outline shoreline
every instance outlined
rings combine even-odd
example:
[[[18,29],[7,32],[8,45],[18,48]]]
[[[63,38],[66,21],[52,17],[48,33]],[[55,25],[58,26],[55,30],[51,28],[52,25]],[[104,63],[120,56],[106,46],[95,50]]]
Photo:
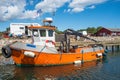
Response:
[[[28,39],[0,39],[0,65],[11,64],[13,64],[14,63],[12,59],[13,58],[6,58],[2,56],[1,48],[6,45],[10,44],[16,41],[19,41],[25,43],[31,43],[32,41],[30,38]],[[97,43],[104,44],[104,49],[107,44],[107,46],[111,46],[111,44],[114,45],[119,45],[120,47],[120,36],[114,37],[116,36],[112,37],[91,37],[91,38],[96,40],[100,42]],[[96,44],[96,43],[89,40],[86,40],[86,39],[82,41],[78,41],[74,42],[76,41],[71,42],[71,45],[85,46],[86,45],[87,46],[89,44]],[[60,42],[56,42],[56,49],[60,44]]]
[[[104,45],[105,43],[107,45],[112,44],[116,44],[120,45],[120,36],[112,36],[98,37],[94,37],[92,36],[89,38],[94,39],[98,41],[98,45],[99,43]],[[1,53],[1,48],[6,45],[10,44],[16,41],[22,42],[25,43],[32,43],[32,39],[31,38],[23,39],[15,39],[9,38],[11,39],[7,38],[3,38],[5,39],[0,39],[0,55]],[[74,41],[76,40],[72,41],[71,40],[71,45],[85,46],[91,44],[97,44],[95,42],[85,39],[84,40]],[[60,43],[61,42],[56,42],[56,47],[58,47]]]

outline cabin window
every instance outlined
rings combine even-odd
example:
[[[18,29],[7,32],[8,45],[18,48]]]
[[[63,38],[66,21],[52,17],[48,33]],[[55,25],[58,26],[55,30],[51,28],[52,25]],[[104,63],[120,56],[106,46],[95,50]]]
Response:
[[[51,37],[53,36],[53,30],[48,30],[48,36]]]
[[[38,37],[39,36],[38,31],[37,29],[33,29],[33,36]]]
[[[20,27],[20,29],[24,29],[24,27]]]
[[[46,30],[40,30],[40,36],[42,37],[46,37]]]

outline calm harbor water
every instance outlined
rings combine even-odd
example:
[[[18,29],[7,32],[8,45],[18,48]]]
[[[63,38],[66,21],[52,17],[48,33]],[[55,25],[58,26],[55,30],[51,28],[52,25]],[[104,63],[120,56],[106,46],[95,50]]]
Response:
[[[120,50],[116,50],[113,52],[114,51],[109,51],[109,52],[106,59],[98,61],[87,62],[83,64],[75,65],[74,64],[70,65],[59,66],[43,67],[18,67],[14,65],[7,63],[9,64],[0,65],[0,80],[120,80]]]

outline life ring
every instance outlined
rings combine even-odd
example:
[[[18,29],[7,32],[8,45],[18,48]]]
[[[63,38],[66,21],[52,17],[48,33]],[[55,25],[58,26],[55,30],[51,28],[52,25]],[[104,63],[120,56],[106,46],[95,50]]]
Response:
[[[55,42],[51,40],[47,40],[44,42],[48,43],[51,42],[54,46],[55,44]]]
[[[11,56],[12,53],[10,47],[6,46],[2,47],[2,55],[6,58],[12,57]]]

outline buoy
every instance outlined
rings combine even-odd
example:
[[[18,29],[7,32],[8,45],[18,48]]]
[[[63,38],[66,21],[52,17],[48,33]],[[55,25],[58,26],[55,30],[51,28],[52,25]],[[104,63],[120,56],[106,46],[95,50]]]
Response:
[[[25,51],[24,54],[26,56],[33,58],[36,56],[35,53],[27,51]]]
[[[74,61],[74,64],[81,64],[83,62],[81,60],[78,60]]]
[[[97,55],[98,57],[102,56],[102,53],[98,53]]]

